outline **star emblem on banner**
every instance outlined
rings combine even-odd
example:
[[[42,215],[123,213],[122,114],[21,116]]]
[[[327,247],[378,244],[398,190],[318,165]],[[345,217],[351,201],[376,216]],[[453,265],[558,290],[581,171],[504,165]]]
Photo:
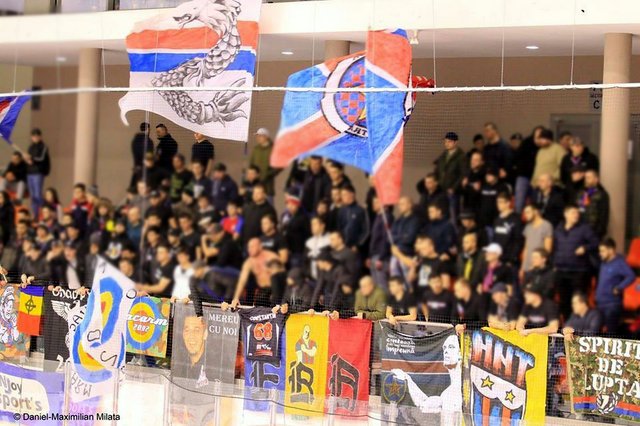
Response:
[[[515,395],[512,390],[509,390],[506,392],[505,399],[511,403],[513,403],[514,399],[515,399]]]
[[[490,389],[488,390],[492,390],[492,385],[493,387],[494,383],[489,376],[488,376],[483,379],[482,378],[481,388],[485,388],[486,387]]]

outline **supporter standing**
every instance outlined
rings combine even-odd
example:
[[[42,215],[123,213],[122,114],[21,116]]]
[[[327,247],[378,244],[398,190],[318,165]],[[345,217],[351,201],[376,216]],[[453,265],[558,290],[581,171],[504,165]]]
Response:
[[[253,238],[259,237],[262,234],[260,222],[263,216],[269,215],[275,218],[276,216],[276,211],[267,199],[265,188],[262,184],[258,184],[253,188],[252,197],[252,202],[247,205],[243,208],[243,215],[242,240],[246,242]]]
[[[213,176],[212,183],[211,198],[214,208],[219,214],[224,215],[226,211],[227,206],[230,201],[236,201],[239,197],[237,183],[228,175],[226,165],[222,163],[218,163],[213,169]]]
[[[249,165],[257,167],[260,173],[260,181],[264,186],[266,193],[269,197],[273,197],[275,193],[274,190],[275,186],[274,184],[275,178],[281,170],[271,167],[270,162],[270,158],[273,146],[269,131],[265,128],[259,128],[255,135],[256,144],[250,154]]]
[[[544,174],[550,174],[554,183],[560,182],[560,166],[566,153],[565,149],[553,140],[553,132],[548,129],[544,129],[539,132],[539,135],[535,142],[539,149],[536,155],[535,166],[532,178],[533,182],[537,182],[538,177]]]
[[[527,206],[524,210],[524,216],[526,223],[523,233],[524,239],[524,249],[522,258],[521,275],[526,272],[531,268],[531,256],[536,249],[542,248],[551,253],[553,244],[553,226],[546,220],[542,216],[539,207],[533,204]]]
[[[455,220],[459,211],[459,206],[458,191],[461,185],[462,180],[466,172],[466,159],[464,153],[458,146],[458,135],[454,132],[448,132],[444,138],[444,152],[435,160],[436,172],[439,181],[443,189],[447,194],[450,208],[449,217]]]
[[[634,283],[636,279],[635,274],[620,254],[616,253],[616,245],[614,240],[610,238],[606,238],[599,243],[599,254],[601,262],[599,270],[598,279],[595,296],[596,304],[603,317],[603,323],[608,333],[617,334],[619,331],[621,314],[623,310],[622,303],[622,296],[624,289]]]
[[[597,236],[601,239],[606,234],[609,222],[609,215],[610,203],[609,194],[600,183],[598,172],[594,170],[588,170],[585,172],[584,185],[584,189],[579,192],[577,196],[577,203],[584,220],[590,225]]]
[[[205,170],[205,175],[209,176],[211,172],[215,158],[215,147],[210,141],[206,139],[204,135],[196,132],[194,135],[194,142],[191,149],[191,162],[192,164],[197,162],[203,165]]]
[[[602,324],[602,317],[600,313],[597,309],[593,309],[589,307],[587,296],[582,293],[575,293],[572,298],[572,313],[562,330],[565,339],[569,341],[573,341],[574,333],[583,336],[595,335],[601,332]]]
[[[516,324],[516,329],[524,336],[534,333],[549,335],[558,332],[559,323],[558,310],[555,302],[544,297],[541,289],[529,284],[525,289],[524,295],[525,305],[522,310]]]
[[[150,124],[147,122],[142,122],[139,126],[139,132],[135,134],[131,142],[131,150],[133,161],[133,168],[132,179],[130,183],[130,186],[135,184],[134,176],[139,174],[143,166],[143,161],[145,154],[149,152],[154,153],[154,143],[150,137]]]
[[[570,185],[572,180],[571,177],[572,170],[577,166],[584,168],[584,170],[592,170],[599,171],[599,158],[588,149],[580,138],[576,136],[571,138],[570,143],[570,152],[564,156],[561,165],[561,177],[562,183],[566,186]]]
[[[506,179],[508,176],[508,172],[511,168],[512,160],[511,155],[511,151],[505,140],[501,136],[495,123],[489,122],[484,125],[484,135],[486,140],[486,144],[482,153],[486,167],[495,170],[499,179]]]
[[[565,204],[565,200],[561,189],[553,184],[553,180],[550,174],[545,173],[539,176],[536,181],[537,186],[533,193],[532,199],[533,203],[538,206],[543,218],[549,222],[555,228],[563,219],[563,213]],[[570,203],[573,204],[575,200]]]
[[[535,160],[538,149],[534,142],[533,138],[523,138],[521,134],[517,133],[511,136],[510,143],[513,161],[509,173],[514,190],[515,200],[515,211],[519,214],[521,213],[531,192],[531,180],[535,166]]]
[[[178,144],[168,131],[167,127],[163,124],[158,124],[156,127],[156,132],[158,139],[158,143],[156,153],[156,157],[157,165],[160,169],[164,170],[166,174],[170,174],[174,168],[172,166],[173,158],[178,152]]]
[[[28,149],[28,153],[24,157],[27,167],[27,180],[29,192],[31,199],[31,207],[34,217],[38,217],[40,208],[43,203],[42,194],[44,181],[45,177],[49,175],[51,166],[49,153],[47,145],[43,142],[41,129],[34,128],[31,133],[31,143]]]
[[[23,155],[18,151],[14,151],[11,155],[11,159],[0,179],[0,191],[11,191],[14,195],[16,202],[20,203],[23,199],[27,183],[27,172],[28,168],[27,164],[24,160]]]

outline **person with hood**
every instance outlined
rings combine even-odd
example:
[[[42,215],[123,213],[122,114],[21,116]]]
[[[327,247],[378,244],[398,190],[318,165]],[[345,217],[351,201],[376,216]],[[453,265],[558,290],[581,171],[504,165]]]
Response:
[[[267,194],[270,198],[274,196],[274,185],[275,177],[283,170],[274,168],[270,164],[270,159],[273,148],[273,144],[269,132],[266,128],[259,128],[255,135],[256,144],[250,154],[249,165],[257,167],[260,172],[260,181],[264,186]]]
[[[606,328],[607,333],[614,334],[619,331],[621,314],[623,310],[622,305],[622,296],[624,289],[636,282],[636,275],[621,255],[616,252],[616,244],[614,240],[610,238],[606,238],[599,243],[599,255],[601,262],[599,270],[598,279],[595,296],[596,305],[603,318],[603,323]]]
[[[565,186],[569,186],[572,181],[571,177],[572,171],[576,166],[580,166],[586,170],[592,170],[599,171],[599,160],[597,156],[590,151],[588,147],[585,146],[581,138],[575,136],[571,138],[569,147],[570,151],[563,157],[561,165],[561,181]]]
[[[212,203],[216,211],[221,215],[226,214],[227,204],[231,201],[235,201],[239,198],[238,187],[235,181],[231,178],[227,172],[227,166],[222,163],[217,163],[213,169],[213,174],[211,196]]]
[[[564,211],[565,220],[555,228],[553,242],[555,275],[554,279],[556,292],[559,296],[560,302],[560,311],[564,318],[568,318],[571,312],[571,295],[577,291],[586,292],[590,281],[592,264],[590,260],[597,249],[598,243],[597,237],[589,225],[581,221],[579,208],[575,205],[568,205]]]
[[[576,201],[585,221],[590,225],[595,233],[599,238],[603,238],[607,232],[609,220],[610,206],[610,201],[608,192],[600,183],[598,172],[594,170],[588,170],[585,172],[584,189],[578,193]]]

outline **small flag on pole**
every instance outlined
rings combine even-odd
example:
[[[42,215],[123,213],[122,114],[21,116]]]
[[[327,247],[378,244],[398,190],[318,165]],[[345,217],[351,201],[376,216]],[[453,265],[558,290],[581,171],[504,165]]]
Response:
[[[17,327],[20,332],[33,336],[37,336],[41,335],[41,325],[44,291],[44,287],[38,286],[29,286],[20,290],[19,303],[19,307],[17,323]]]
[[[0,136],[6,140],[10,144],[12,144],[11,135],[21,110],[25,103],[31,99],[30,95],[26,94],[21,96],[16,96],[0,97]]]

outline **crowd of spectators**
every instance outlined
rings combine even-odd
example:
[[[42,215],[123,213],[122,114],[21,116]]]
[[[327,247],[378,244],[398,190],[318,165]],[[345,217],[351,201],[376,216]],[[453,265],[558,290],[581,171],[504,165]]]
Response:
[[[621,333],[622,291],[635,281],[635,274],[616,250],[616,243],[607,236],[610,198],[599,180],[598,159],[576,136],[562,133],[556,142],[553,132],[539,125],[526,137],[516,133],[505,141],[495,124],[489,122],[473,140],[473,149],[463,152],[457,133],[448,132],[443,139],[443,151],[416,186],[416,193],[404,195],[395,206],[382,206],[372,187],[363,196],[367,203],[361,206],[343,164],[314,156],[294,162],[284,188],[276,188],[276,176],[283,171],[270,166],[272,143],[268,130],[259,129],[240,182],[233,180],[211,142],[195,133],[190,159],[178,153],[178,144],[163,124],[156,125],[154,142],[149,123],[142,123],[132,142],[133,171],[125,202],[119,205],[100,195],[97,187],[76,183],[71,204],[63,207],[54,188],[43,189],[51,165],[41,131],[34,129],[28,153],[14,152],[0,182],[0,260],[6,270],[86,293],[90,287],[98,256],[104,256],[136,283],[139,293],[185,301],[222,303],[224,309],[243,303],[267,306],[284,313],[305,311],[337,318],[354,316],[374,320],[386,319],[392,323],[417,320],[492,327],[529,333],[556,333],[563,325],[565,333]],[[274,194],[283,189],[284,205],[274,205]]]

